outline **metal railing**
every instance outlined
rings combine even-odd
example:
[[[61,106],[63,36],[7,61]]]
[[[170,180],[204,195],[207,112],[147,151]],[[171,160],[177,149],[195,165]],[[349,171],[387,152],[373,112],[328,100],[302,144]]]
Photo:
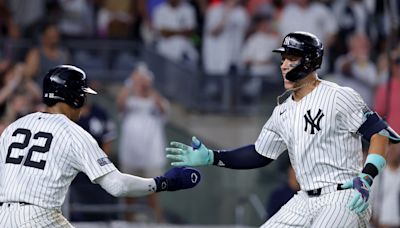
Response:
[[[78,66],[85,70],[91,79],[95,79],[107,83],[122,83],[129,75],[138,62],[146,62],[155,75],[155,85],[162,93],[170,99],[181,104],[188,109],[194,111],[238,113],[254,113],[258,111],[259,107],[259,96],[252,105],[242,100],[243,94],[241,89],[244,79],[248,79],[251,77],[245,74],[209,75],[204,74],[198,65],[175,62],[165,58],[159,55],[152,46],[146,46],[140,43],[134,41],[120,40],[89,40],[85,39],[79,40],[65,40],[61,46],[70,52],[70,63]],[[6,53],[13,53],[15,60],[23,60],[25,55],[29,49],[35,45],[33,41],[28,39],[14,40],[10,40],[0,39],[0,43],[7,49]],[[206,94],[205,87],[212,82],[217,85],[218,94]]]

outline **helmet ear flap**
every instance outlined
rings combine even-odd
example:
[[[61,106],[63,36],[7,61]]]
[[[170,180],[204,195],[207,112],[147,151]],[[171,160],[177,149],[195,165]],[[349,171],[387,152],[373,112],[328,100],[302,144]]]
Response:
[[[304,64],[304,69],[308,70],[312,68],[312,63],[310,59],[310,57],[305,57],[304,63],[303,66]]]
[[[302,58],[300,64],[299,64],[291,70],[286,74],[285,78],[290,81],[296,81],[302,78],[303,78],[309,74],[308,70],[305,69],[305,60],[306,59]]]

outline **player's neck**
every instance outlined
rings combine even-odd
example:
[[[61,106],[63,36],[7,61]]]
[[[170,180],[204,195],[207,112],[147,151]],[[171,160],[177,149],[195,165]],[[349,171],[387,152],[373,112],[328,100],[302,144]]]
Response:
[[[320,81],[315,73],[301,80],[296,87],[292,89],[293,91],[293,100],[295,101],[299,101],[308,94],[312,91],[319,85]]]
[[[74,109],[67,104],[60,102],[50,107],[46,107],[46,112],[54,114],[62,114],[66,116],[68,118],[74,121],[78,120],[77,119],[77,110]],[[78,116],[79,118],[79,115]]]

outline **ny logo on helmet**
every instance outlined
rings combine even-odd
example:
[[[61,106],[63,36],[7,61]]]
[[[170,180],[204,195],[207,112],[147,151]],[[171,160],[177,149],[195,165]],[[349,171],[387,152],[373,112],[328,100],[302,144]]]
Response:
[[[301,46],[301,44],[298,40],[288,36],[284,39],[283,44],[285,46],[297,47]]]
[[[319,110],[315,117],[313,118],[311,115],[311,110],[308,110],[306,114],[304,115],[305,121],[305,127],[304,131],[306,131],[307,133],[308,127],[309,125],[311,129],[310,132],[310,134],[315,134],[315,130],[319,131],[321,130],[320,125],[321,118],[325,116],[320,108]]]

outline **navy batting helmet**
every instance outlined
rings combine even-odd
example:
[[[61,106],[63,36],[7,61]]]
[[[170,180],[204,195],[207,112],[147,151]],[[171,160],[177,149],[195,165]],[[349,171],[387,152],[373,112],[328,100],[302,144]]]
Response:
[[[95,94],[98,93],[87,86],[87,80],[85,72],[79,68],[74,66],[68,65],[61,65],[56,67],[49,70],[45,76],[43,80],[43,101],[47,106],[52,106],[58,102],[63,102],[69,105],[74,108],[80,108],[84,105],[86,98],[86,93]]]
[[[282,47],[281,47],[272,51],[274,52],[283,53],[302,57],[300,64],[298,65],[286,74],[286,79],[290,81],[296,81],[305,77],[310,73],[321,67],[324,49],[322,44],[320,40],[314,35],[308,32],[296,31],[298,32],[293,32],[286,35],[282,43]]]

